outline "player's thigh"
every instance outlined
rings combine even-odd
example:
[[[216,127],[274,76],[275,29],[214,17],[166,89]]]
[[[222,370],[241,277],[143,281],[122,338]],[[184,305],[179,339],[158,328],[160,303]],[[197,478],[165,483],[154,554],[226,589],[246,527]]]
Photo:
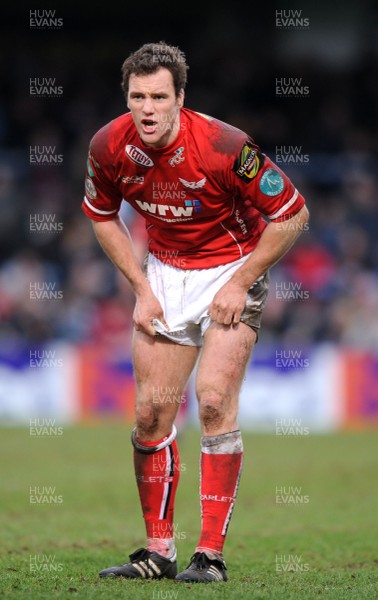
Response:
[[[134,331],[132,349],[135,383],[136,381],[137,401],[146,401],[154,398],[158,400],[159,395],[163,397],[165,391],[170,390],[172,394],[181,395],[197,360],[199,350],[196,346],[180,345],[161,336],[151,337],[140,331]]]
[[[236,326],[226,326],[213,323],[205,333],[203,348],[198,367],[196,381],[197,396],[199,400],[209,394],[219,394],[225,398],[233,399],[237,401],[247,365],[250,359],[252,350],[256,340],[256,332],[251,328],[241,322]]]

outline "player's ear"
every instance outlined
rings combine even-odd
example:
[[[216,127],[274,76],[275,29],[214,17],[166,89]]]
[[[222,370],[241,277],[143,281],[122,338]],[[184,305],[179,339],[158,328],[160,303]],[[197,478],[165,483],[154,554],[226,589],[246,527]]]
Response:
[[[183,89],[181,89],[177,97],[177,103],[179,108],[182,108],[184,104],[184,100],[185,94]]]

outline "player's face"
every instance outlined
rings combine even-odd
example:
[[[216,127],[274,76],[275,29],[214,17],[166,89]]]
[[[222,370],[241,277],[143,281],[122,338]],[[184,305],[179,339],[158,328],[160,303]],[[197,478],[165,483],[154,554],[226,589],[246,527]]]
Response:
[[[132,74],[129,79],[128,106],[139,134],[144,144],[154,147],[162,147],[171,143],[177,135],[180,127],[180,110],[183,105],[184,95],[183,91],[176,97],[172,75],[168,69],[161,68],[154,73],[143,75]]]

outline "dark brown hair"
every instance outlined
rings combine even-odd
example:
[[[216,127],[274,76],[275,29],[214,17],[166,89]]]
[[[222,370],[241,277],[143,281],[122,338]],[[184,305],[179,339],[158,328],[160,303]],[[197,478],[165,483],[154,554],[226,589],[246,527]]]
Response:
[[[128,100],[129,80],[131,74],[142,75],[154,73],[159,69],[163,67],[169,70],[172,74],[176,97],[179,95],[180,91],[186,88],[188,66],[186,62],[185,54],[177,47],[171,46],[162,41],[155,43],[151,43],[145,44],[140,48],[131,54],[124,62],[122,66],[122,80],[121,85],[126,101]]]

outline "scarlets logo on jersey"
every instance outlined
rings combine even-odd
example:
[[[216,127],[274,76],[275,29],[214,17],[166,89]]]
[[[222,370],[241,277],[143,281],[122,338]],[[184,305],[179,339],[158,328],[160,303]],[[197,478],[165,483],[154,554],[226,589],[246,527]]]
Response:
[[[264,164],[264,157],[261,153],[254,149],[250,143],[246,142],[245,143],[238,158],[236,159],[232,169],[236,174],[239,177],[248,183],[253,179],[254,179]]]
[[[142,166],[146,167],[150,167],[155,166],[151,158],[139,148],[133,145],[126,145],[125,151],[129,158],[135,163]]]
[[[185,179],[179,178],[179,181],[186,187],[190,189],[194,189],[198,190],[204,187],[207,179],[205,176],[204,178],[198,181],[186,181]]]

